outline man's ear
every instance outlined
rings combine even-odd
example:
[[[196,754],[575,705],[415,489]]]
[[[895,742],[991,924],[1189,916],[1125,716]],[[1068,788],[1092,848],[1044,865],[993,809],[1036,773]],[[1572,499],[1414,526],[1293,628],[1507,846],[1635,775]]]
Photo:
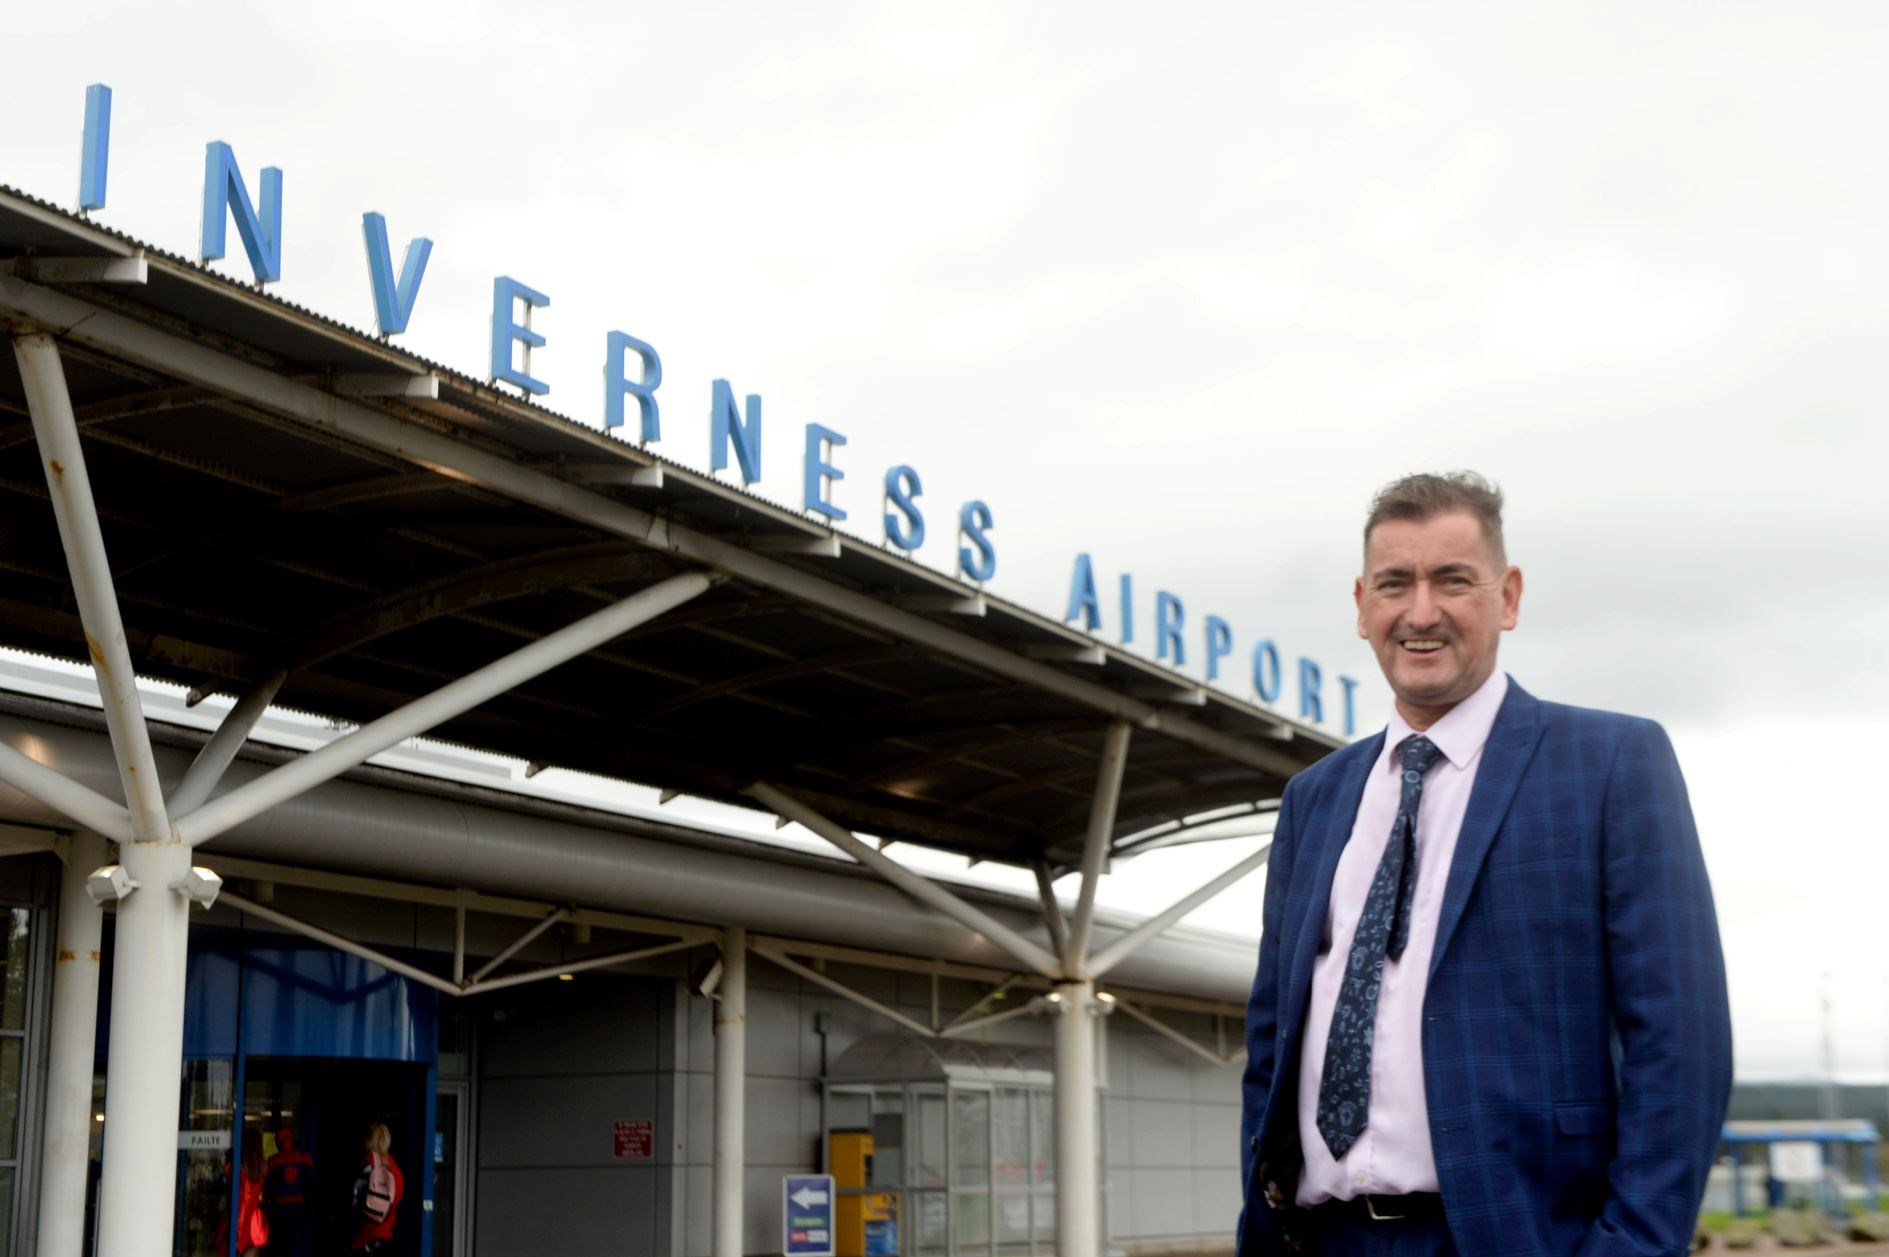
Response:
[[[1362,639],[1369,639],[1365,623],[1362,603],[1364,590],[1361,576],[1354,581],[1354,604],[1356,605],[1358,614],[1357,625],[1358,636]]]
[[[1506,569],[1502,579],[1503,618],[1501,627],[1505,630],[1511,630],[1516,627],[1519,617],[1519,608],[1524,584],[1523,575],[1519,567],[1511,566]]]

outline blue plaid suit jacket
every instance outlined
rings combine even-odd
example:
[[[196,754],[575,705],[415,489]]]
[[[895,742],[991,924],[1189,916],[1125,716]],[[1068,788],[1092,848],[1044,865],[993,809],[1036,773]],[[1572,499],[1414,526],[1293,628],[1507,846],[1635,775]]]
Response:
[[[1432,1140],[1448,1227],[1463,1257],[1664,1255],[1686,1253],[1730,1094],[1731,1039],[1723,962],[1711,894],[1680,768],[1664,731],[1652,721],[1537,701],[1511,682],[1482,757],[1447,882],[1424,1008],[1423,1067]],[[1282,803],[1269,862],[1258,970],[1248,1013],[1242,1142],[1245,1199],[1238,1257],[1293,1252],[1289,1207],[1299,1167],[1297,1117],[1298,1066],[1311,980],[1335,869],[1354,822],[1367,771],[1382,748],[1382,734],[1336,752],[1291,780]]]

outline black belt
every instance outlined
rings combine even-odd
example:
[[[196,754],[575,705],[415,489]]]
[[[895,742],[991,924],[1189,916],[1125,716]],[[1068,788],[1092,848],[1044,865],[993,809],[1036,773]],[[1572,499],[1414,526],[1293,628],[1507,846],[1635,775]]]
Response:
[[[1442,1195],[1435,1193],[1411,1193],[1400,1195],[1361,1196],[1346,1200],[1332,1199],[1312,1207],[1310,1211],[1314,1217],[1329,1219],[1340,1218],[1378,1222],[1440,1218],[1443,1214]]]

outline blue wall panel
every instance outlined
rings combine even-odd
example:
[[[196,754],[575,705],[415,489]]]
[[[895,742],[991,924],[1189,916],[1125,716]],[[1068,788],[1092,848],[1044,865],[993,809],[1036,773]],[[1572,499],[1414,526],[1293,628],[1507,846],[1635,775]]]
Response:
[[[253,949],[247,952],[242,997],[242,1034],[244,1051],[251,1055],[355,1058],[433,1063],[437,1048],[437,993],[360,958],[323,948]]]
[[[239,1053],[252,1055],[400,1061],[434,1065],[437,1057],[438,993],[366,961],[322,947],[243,948],[225,939],[193,941],[187,958],[184,1051],[185,1058],[233,1057]],[[108,1058],[112,942],[108,940],[97,1024],[96,1060],[101,1070]]]
[[[237,1052],[237,1012],[241,978],[240,953],[220,948],[191,948],[187,956],[184,1040],[184,1054],[187,1058],[232,1057]]]

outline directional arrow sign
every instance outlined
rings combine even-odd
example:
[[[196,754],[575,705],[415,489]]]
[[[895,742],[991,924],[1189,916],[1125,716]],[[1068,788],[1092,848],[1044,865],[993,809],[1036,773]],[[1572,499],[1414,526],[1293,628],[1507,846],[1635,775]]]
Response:
[[[833,1178],[827,1175],[786,1175],[783,1184],[783,1244],[781,1250],[785,1257],[834,1257]]]

